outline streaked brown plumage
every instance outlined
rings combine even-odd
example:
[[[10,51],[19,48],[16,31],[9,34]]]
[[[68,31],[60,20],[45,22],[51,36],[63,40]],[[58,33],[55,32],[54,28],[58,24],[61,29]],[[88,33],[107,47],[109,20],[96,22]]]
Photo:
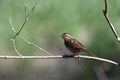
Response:
[[[67,49],[73,53],[72,56],[79,55],[80,55],[80,52],[85,52],[92,56],[97,56],[95,55],[86,49],[84,45],[83,45],[78,41],[71,36],[71,35],[67,33],[63,33],[61,36],[61,37],[64,41],[64,43]]]

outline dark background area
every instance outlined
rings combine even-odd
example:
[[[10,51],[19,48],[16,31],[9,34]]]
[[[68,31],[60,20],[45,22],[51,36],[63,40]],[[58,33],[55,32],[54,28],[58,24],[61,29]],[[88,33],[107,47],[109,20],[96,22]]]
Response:
[[[82,0],[40,0],[40,1],[36,7],[21,33],[27,40],[38,45],[49,52],[54,55],[62,55],[65,53],[70,53],[64,46],[63,41],[60,37],[61,34],[65,32],[69,33],[72,35],[83,44],[92,52],[96,54],[96,55],[100,57],[110,59],[119,62],[120,60],[120,45],[115,38],[107,23],[105,19],[102,11],[104,8],[104,0],[86,0],[88,1]],[[32,60],[21,60],[13,59],[15,60],[7,59],[9,60],[0,59],[0,80],[39,80],[73,80],[77,79],[86,80],[119,80],[120,78],[120,67],[110,64],[94,60],[83,59],[77,60],[79,59],[47,59],[43,60],[39,59],[35,60],[31,59]],[[11,31],[8,18],[10,17],[14,26],[17,32],[20,28],[24,20],[24,8],[26,4],[28,13],[35,3],[35,0],[0,0],[0,37],[1,35],[0,42],[0,55],[16,55],[11,40],[10,40],[15,34]],[[120,33],[120,27],[119,29],[120,21],[120,5],[119,7],[120,0],[109,0],[109,14],[110,18],[118,33],[119,35]],[[45,53],[41,51],[30,45],[29,45],[18,37],[16,37],[16,46],[19,52],[23,55],[45,55]],[[86,55],[85,52],[84,55]]]

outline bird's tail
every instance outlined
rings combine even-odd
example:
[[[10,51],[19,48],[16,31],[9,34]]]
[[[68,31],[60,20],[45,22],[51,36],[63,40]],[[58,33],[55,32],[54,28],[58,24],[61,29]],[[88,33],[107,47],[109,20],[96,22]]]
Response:
[[[87,50],[84,50],[84,52],[88,53],[90,56],[97,57],[95,54]]]

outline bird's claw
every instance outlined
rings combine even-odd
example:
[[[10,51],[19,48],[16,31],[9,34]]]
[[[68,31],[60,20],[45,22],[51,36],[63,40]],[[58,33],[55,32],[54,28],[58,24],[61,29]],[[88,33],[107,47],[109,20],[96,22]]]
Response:
[[[65,54],[64,53],[63,58],[71,58],[75,56],[73,55],[69,55]]]
[[[78,56],[78,60],[80,60],[80,53]]]

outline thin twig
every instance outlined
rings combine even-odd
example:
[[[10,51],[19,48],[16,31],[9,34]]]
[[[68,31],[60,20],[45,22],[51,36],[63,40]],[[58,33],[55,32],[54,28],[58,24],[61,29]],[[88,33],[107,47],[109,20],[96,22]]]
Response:
[[[18,51],[16,48],[15,39],[11,39],[13,44],[14,49],[18,56],[22,57],[22,56]]]
[[[108,13],[108,0],[105,0],[105,11],[104,9],[105,13]]]
[[[22,40],[26,42],[27,44],[31,45],[40,50],[49,55],[53,55],[51,54],[47,51],[43,49],[37,45],[33,43],[32,43],[26,39],[20,34],[18,34]],[[11,30],[15,33],[17,33],[12,24],[12,22],[10,18],[9,17],[9,22]],[[16,53],[18,53],[18,52],[15,45],[14,47],[16,50],[14,51],[17,51]],[[13,40],[13,45],[15,44]],[[14,40],[16,39],[12,39]]]
[[[112,23],[109,18],[108,13],[108,0],[105,0],[105,10],[104,8],[103,13],[105,17],[105,18],[107,21],[109,25],[109,26],[111,29],[114,35],[118,41],[119,42],[120,42],[120,38],[115,29]]]
[[[57,55],[55,56],[21,56],[23,57],[17,56],[0,56],[1,59],[57,59],[61,58],[62,60],[63,56],[61,55]],[[118,63],[114,62],[114,61],[102,58],[96,57],[87,56],[79,55],[81,56],[76,56],[73,58],[80,58],[78,57],[85,59],[92,59],[105,62],[110,63],[116,65],[118,65]],[[69,57],[72,58],[74,57]]]
[[[21,32],[29,18],[37,5],[40,0],[38,0],[33,7],[28,14],[27,14],[26,10],[27,8],[25,5],[25,18],[23,23],[19,30],[15,35],[13,38],[14,40],[18,34],[19,36],[20,31]]]
[[[25,11],[24,9],[25,13],[25,17],[27,17],[27,3],[25,6]]]

